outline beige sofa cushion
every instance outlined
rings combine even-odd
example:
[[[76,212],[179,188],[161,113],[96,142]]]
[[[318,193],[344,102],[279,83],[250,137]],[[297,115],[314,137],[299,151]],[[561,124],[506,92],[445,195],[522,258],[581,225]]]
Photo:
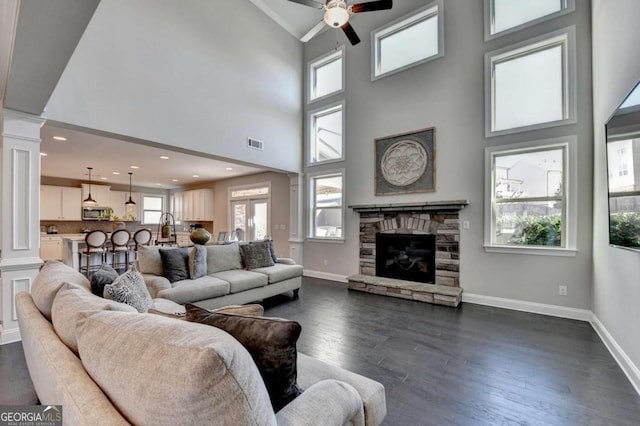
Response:
[[[138,270],[144,274],[152,274],[160,276],[163,276],[164,274],[161,258],[159,251],[160,247],[158,246],[143,246],[145,245],[139,247],[137,254],[138,254]]]
[[[121,413],[133,424],[211,424],[276,425],[276,420],[263,381],[248,352],[228,334],[213,327],[147,314],[101,311],[87,313],[78,321],[77,336],[79,351],[84,367]]]
[[[219,279],[211,276],[205,276],[194,280],[184,280],[173,283],[171,288],[161,290],[156,293],[157,297],[169,299],[177,303],[182,305],[186,303],[224,296],[229,293],[230,286],[228,282]]]
[[[52,308],[52,320],[55,331],[66,346],[70,348],[74,353],[78,354],[76,335],[76,322],[79,312],[90,310],[118,310],[128,312],[137,312],[136,309],[128,305],[101,298],[74,285],[65,283],[55,296]]]
[[[207,274],[211,274],[222,271],[240,269],[242,268],[241,259],[238,242],[224,245],[206,245],[207,253]]]
[[[51,311],[54,299],[58,291],[65,282],[84,288],[91,293],[91,285],[89,281],[86,277],[65,264],[55,260],[49,260],[44,263],[32,284],[31,291],[34,303],[46,318],[51,322]]]
[[[225,281],[230,284],[230,293],[239,293],[250,289],[267,286],[268,282],[267,276],[250,271],[242,270],[230,270],[226,271],[222,271],[212,274],[211,276]]]
[[[264,274],[268,276],[268,281],[270,284],[288,279],[297,277],[302,276],[303,272],[303,267],[300,265],[290,265],[278,263],[272,266],[254,269],[251,271]]]

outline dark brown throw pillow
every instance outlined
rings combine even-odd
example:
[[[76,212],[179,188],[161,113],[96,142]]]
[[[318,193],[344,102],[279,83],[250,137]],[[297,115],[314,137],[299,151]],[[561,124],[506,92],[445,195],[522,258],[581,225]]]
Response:
[[[186,248],[164,249],[159,249],[161,259],[165,277],[172,283],[178,281],[189,279],[189,248],[185,247]]]
[[[244,346],[252,357],[265,383],[273,407],[276,412],[302,393],[296,382],[297,378],[297,357],[296,344],[301,332],[301,326],[298,322],[277,318],[255,317],[211,312],[191,304],[186,304],[187,321],[210,325],[223,330],[230,334]]]
[[[245,268],[249,270],[259,268],[273,266],[274,264],[269,247],[269,241],[256,241],[248,244],[244,244],[240,245],[240,251]]]

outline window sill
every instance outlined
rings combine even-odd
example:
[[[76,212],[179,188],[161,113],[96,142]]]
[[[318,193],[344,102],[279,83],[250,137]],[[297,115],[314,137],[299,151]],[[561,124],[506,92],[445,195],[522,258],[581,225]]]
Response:
[[[330,238],[312,237],[308,237],[307,236],[306,241],[311,242],[329,243],[338,244],[342,244],[346,241],[345,240],[344,238]]]
[[[525,247],[521,246],[508,246],[484,245],[484,248],[487,253],[502,253],[524,255],[556,256],[561,257],[575,257],[578,251],[577,249],[561,248],[538,247],[528,246]]]

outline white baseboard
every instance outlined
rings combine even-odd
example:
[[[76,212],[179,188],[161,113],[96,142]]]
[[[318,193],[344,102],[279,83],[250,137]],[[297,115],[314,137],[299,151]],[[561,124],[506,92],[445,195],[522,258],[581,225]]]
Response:
[[[622,348],[618,344],[595,314],[591,313],[591,317],[590,322],[592,326],[609,351],[623,371],[639,395],[640,395],[640,370],[626,354]]]
[[[518,300],[495,297],[469,293],[463,292],[462,297],[463,302],[490,306],[514,310],[565,318],[590,322],[592,315],[591,310],[573,308]]]
[[[343,275],[324,272],[320,271],[316,271],[304,269],[303,276],[322,279],[339,282],[344,283],[348,283],[347,276]]]
[[[0,345],[21,341],[21,337],[19,329],[15,329],[13,330],[3,330],[0,336]]]

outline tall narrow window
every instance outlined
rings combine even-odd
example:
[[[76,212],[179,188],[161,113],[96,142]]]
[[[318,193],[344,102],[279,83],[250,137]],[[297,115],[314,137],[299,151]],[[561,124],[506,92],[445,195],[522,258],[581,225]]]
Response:
[[[311,61],[308,65],[308,98],[309,102],[317,100],[344,91],[344,45],[321,57]]]
[[[485,0],[485,18],[487,18],[485,40],[500,36],[527,27],[575,10],[575,0]]]
[[[345,104],[341,103],[318,110],[309,113],[309,164],[343,160],[344,144],[343,126],[344,122],[343,112]]]
[[[444,55],[442,7],[442,0],[438,0],[433,3],[372,32],[372,80],[415,66]]]
[[[340,171],[327,174],[311,176],[309,179],[309,190],[311,199],[310,212],[310,229],[309,236],[313,238],[336,239],[343,239],[344,205],[344,173]]]
[[[486,137],[502,134],[567,124],[575,121],[575,86],[573,44],[575,29],[572,27],[522,44],[487,53],[485,57],[486,75],[487,128]]]
[[[163,212],[164,200],[164,196],[150,195],[143,195],[142,200],[142,224],[159,224],[159,222]]]
[[[487,203],[489,210],[487,214],[488,221],[485,238],[485,246],[496,248],[536,248],[569,249],[575,248],[573,226],[576,219],[569,213],[574,205],[571,198],[573,182],[569,181],[571,138],[561,139],[508,147],[495,147],[486,149],[487,193],[490,198]]]

